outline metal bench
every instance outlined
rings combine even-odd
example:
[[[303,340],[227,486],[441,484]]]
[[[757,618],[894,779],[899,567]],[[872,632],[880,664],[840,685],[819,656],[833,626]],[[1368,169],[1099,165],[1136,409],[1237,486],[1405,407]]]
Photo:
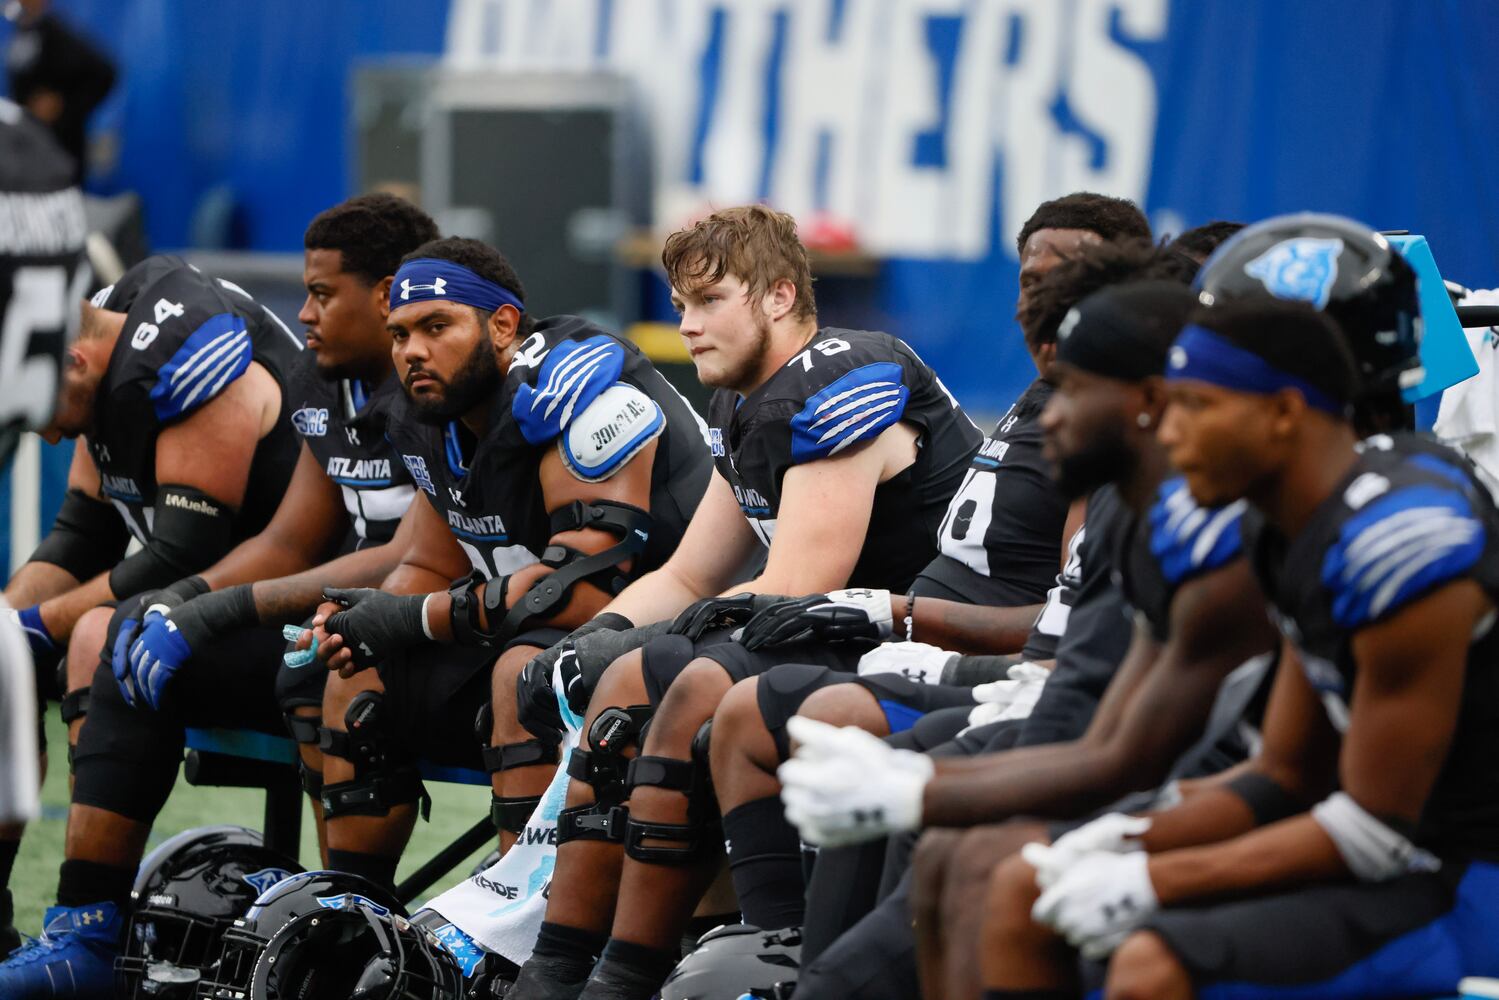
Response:
[[[289,738],[245,730],[213,729],[187,729],[186,737],[187,754],[184,773],[190,785],[259,788],[265,792],[263,831],[266,845],[293,858],[299,855],[303,801],[296,743]],[[461,861],[495,837],[490,819],[486,815],[396,885],[396,895],[404,905],[426,892]],[[424,761],[419,765],[424,781],[491,787],[488,775],[478,770],[446,766]]]

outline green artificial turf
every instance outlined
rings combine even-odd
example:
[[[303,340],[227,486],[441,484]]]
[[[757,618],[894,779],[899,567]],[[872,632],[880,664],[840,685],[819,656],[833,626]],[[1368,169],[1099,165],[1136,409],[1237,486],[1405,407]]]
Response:
[[[44,909],[54,902],[59,866],[63,856],[68,796],[65,730],[54,707],[47,712],[48,742],[54,766],[50,768],[42,793],[43,818],[27,829],[10,883],[15,902],[17,927],[23,934],[38,934]],[[195,787],[180,779],[152,831],[150,847],[185,829],[229,822],[258,829],[263,815],[263,794],[251,789]],[[490,795],[488,788],[428,783],[433,800],[432,823],[419,822],[397,876],[405,876],[488,812]],[[315,833],[310,809],[304,808],[300,862],[308,868],[318,864]],[[436,886],[438,892],[468,873],[490,848],[482,849],[464,862]]]

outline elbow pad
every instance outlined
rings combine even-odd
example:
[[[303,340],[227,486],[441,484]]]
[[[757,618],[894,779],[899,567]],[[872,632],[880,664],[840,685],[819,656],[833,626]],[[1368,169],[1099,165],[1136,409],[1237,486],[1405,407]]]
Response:
[[[1312,816],[1334,843],[1348,868],[1361,881],[1380,882],[1402,875],[1439,870],[1441,861],[1415,844],[1404,834],[1366,811],[1350,796],[1340,790],[1312,808]]]
[[[108,570],[117,563],[126,550],[130,537],[124,522],[110,504],[90,497],[78,489],[68,489],[50,532],[34,551],[29,561],[54,564],[66,570],[80,581],[86,581]]]
[[[118,563],[110,573],[109,584],[114,595],[121,598],[164,586],[212,565],[229,550],[233,542],[233,508],[193,487],[177,485],[164,485],[159,488],[153,517],[151,538],[140,551]]]

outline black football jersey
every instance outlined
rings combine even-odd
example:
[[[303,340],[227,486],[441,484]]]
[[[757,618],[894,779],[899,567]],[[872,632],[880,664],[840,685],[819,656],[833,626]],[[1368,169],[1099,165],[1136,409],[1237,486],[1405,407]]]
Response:
[[[87,230],[81,193],[72,182],[72,163],[46,130],[9,102],[0,98],[0,335],[5,339],[0,348],[0,467],[7,461],[22,429],[46,425],[53,413],[69,331],[77,317],[78,302],[87,289],[90,274],[81,254]]]
[[[1090,496],[1078,546],[1078,581],[1067,601],[1062,621],[1047,621],[1047,613],[1060,614],[1063,609],[1048,607],[1033,629],[1023,655],[1030,659],[1055,659],[1055,666],[1031,715],[1022,723],[1020,745],[1031,745],[1075,739],[1084,733],[1133,638],[1128,605],[1115,580],[1110,544],[1122,520],[1127,522],[1131,514],[1112,485],[1095,490]]]
[[[1169,607],[1178,589],[1195,577],[1227,565],[1243,554],[1241,524],[1246,505],[1242,500],[1219,508],[1203,508],[1195,502],[1181,477],[1173,477],[1162,483],[1147,514],[1143,518],[1127,511],[1115,524],[1111,541],[1114,570],[1120,587],[1133,609],[1145,619],[1155,640],[1163,642],[1169,637]]]
[[[350,518],[350,535],[343,548],[344,552],[389,541],[414,496],[415,488],[406,467],[386,436],[388,408],[403,391],[394,373],[373,388],[356,379],[329,379],[319,375],[314,352],[306,350],[294,363],[289,387],[292,403],[291,422],[330,480],[339,486]]]
[[[1012,405],[977,451],[942,521],[939,532],[940,555],[921,573],[975,604],[1012,607],[1042,602],[1056,574],[1061,554],[1061,540],[1069,503],[1052,479],[1042,452],[1042,435],[1039,419],[1053,388],[1049,383],[1037,378]]]
[[[936,376],[905,343],[885,333],[825,328],[764,384],[743,399],[729,389],[718,389],[710,401],[708,424],[715,466],[730,486],[754,532],[768,549],[774,536],[784,475],[792,466],[836,455],[845,448],[871,439],[901,420],[920,432],[917,461],[875,490],[869,529],[848,585],[904,591],[937,553],[937,529],[983,436]]]
[[[281,500],[298,456],[299,441],[290,421],[289,373],[303,343],[288,328],[234,284],[210,277],[176,258],[152,257],[133,268],[116,284],[97,293],[95,303],[127,315],[97,395],[93,422],[87,434],[89,448],[100,473],[104,495],[116,506],[133,535],[143,542],[150,538],[156,492],[155,445],[162,429],[191,414],[246,371],[252,361],[262,364],[282,388],[281,418],[256,447],[243,502],[235,515],[234,538],[242,539],[261,532]]]
[[[412,479],[446,522],[476,570],[488,578],[507,575],[538,561],[553,534],[537,471],[547,449],[557,448],[571,471],[582,479],[605,479],[651,440],[659,440],[652,475],[651,512],[653,527],[645,550],[632,566],[634,577],[660,566],[675,548],[707,486],[710,469],[705,424],[635,346],[576,316],[560,316],[541,320],[517,352],[500,386],[483,439],[475,441],[460,421],[437,427],[418,422],[404,394],[392,410],[389,434]]]
[[[1450,582],[1471,577],[1493,600],[1499,600],[1499,515],[1464,457],[1431,440],[1405,435],[1366,447],[1350,472],[1294,539],[1287,539],[1254,510],[1244,519],[1245,544],[1281,631],[1297,649],[1308,680],[1319,695],[1331,724],[1341,733],[1348,727],[1357,669],[1351,650],[1351,637]],[[1470,646],[1460,711],[1448,757],[1427,802],[1415,836],[1418,843],[1441,856],[1499,858],[1499,773],[1492,764],[1499,756],[1499,635],[1490,616],[1480,627]]]

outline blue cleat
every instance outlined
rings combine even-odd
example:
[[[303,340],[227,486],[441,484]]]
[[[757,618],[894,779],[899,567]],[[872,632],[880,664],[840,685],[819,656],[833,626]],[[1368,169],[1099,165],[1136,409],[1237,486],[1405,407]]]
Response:
[[[42,937],[25,944],[0,963],[0,996],[8,1000],[51,1000],[55,998],[74,998],[80,1000],[112,997],[114,988],[113,962],[122,950],[124,919],[115,903],[106,902],[71,908],[53,907],[46,911]]]

